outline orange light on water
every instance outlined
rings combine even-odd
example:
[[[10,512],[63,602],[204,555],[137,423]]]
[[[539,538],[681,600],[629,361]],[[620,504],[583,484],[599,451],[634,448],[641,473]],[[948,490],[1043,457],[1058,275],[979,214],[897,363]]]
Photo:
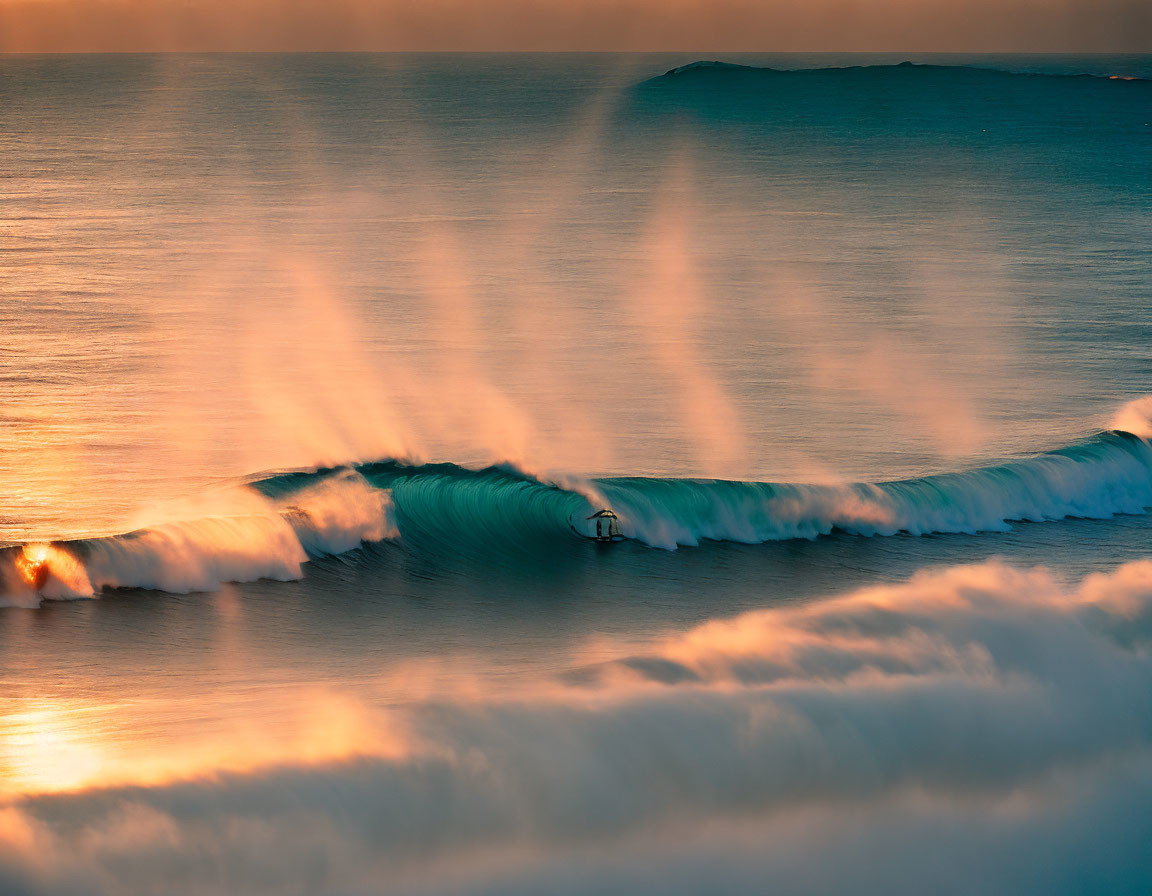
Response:
[[[16,559],[16,566],[22,578],[27,585],[37,591],[41,590],[46,583],[50,573],[49,562],[50,547],[46,545],[24,545],[21,553]]]
[[[48,793],[74,790],[99,781],[105,759],[97,741],[86,733],[82,720],[92,710],[75,706],[58,706],[50,701],[35,701],[8,715],[0,716],[0,798],[26,793]]]

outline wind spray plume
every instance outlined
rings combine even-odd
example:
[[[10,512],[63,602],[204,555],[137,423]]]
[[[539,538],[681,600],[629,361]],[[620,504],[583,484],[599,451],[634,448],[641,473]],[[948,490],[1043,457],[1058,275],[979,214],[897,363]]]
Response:
[[[1110,428],[1128,432],[1147,441],[1152,439],[1152,394],[1134,400],[1126,404],[1116,412],[1109,425]]]
[[[570,246],[570,224],[591,212],[587,204],[588,191],[595,188],[600,167],[608,160],[605,135],[633,66],[622,60],[611,82],[602,86],[577,112],[547,148],[547,165],[523,166],[530,185],[502,200],[497,233],[484,244],[484,275],[499,284],[501,304],[514,329],[517,367],[522,371],[520,394],[530,398],[535,424],[534,465],[563,470],[612,469],[618,465],[617,430],[605,421],[605,405],[627,390],[619,381],[620,369],[603,345],[604,306],[589,301],[596,288],[583,280],[576,291],[556,281],[556,263],[585,258],[598,251],[598,240],[616,239],[590,227],[585,233],[586,245]]]
[[[246,333],[247,386],[255,406],[288,443],[302,446],[308,453],[307,462],[331,465],[356,460],[409,456],[415,452],[415,440],[396,416],[389,392],[390,379],[403,387],[405,374],[370,354],[360,334],[364,327],[348,302],[343,300],[323,267],[311,259],[280,257],[279,262],[290,290],[287,304],[253,306]]]
[[[945,273],[938,270],[907,284],[913,295],[907,313],[894,322],[860,314],[852,302],[842,301],[797,268],[778,263],[764,276],[771,284],[770,316],[781,341],[796,358],[795,367],[815,394],[814,407],[825,405],[829,395],[850,404],[845,413],[857,414],[861,403],[893,416],[905,430],[920,433],[933,452],[946,458],[974,456],[988,443],[990,432],[977,387],[996,388],[995,373],[1007,367],[1008,350],[994,339],[994,324],[978,327],[955,308],[966,304],[951,294]],[[926,339],[912,327],[927,327],[936,338],[953,344],[952,350],[925,352]]]
[[[645,248],[646,271],[628,298],[637,327],[660,368],[677,387],[680,418],[706,475],[740,476],[747,462],[747,440],[742,419],[722,380],[711,365],[702,331],[711,309],[697,269],[697,255],[692,225],[696,211],[691,162],[685,151],[670,163],[664,186],[656,197]]]

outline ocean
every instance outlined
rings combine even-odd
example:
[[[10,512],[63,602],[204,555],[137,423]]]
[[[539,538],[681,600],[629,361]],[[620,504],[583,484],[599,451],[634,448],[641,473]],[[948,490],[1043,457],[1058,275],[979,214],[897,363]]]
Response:
[[[1152,880],[1152,304],[1152,56],[764,55],[674,54],[278,54],[0,56],[0,892],[5,894],[858,893],[1149,893]]]

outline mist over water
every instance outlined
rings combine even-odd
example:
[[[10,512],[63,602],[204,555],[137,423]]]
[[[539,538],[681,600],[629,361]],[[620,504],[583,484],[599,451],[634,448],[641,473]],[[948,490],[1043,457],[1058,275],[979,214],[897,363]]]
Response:
[[[926,57],[848,56],[724,57],[773,71],[699,65],[682,56],[131,55],[0,58],[0,623],[0,891],[18,893],[749,892],[1146,892],[1152,872],[1142,841],[1152,777],[1150,630],[1152,243],[1149,166],[1152,64],[1147,57]],[[615,510],[624,542],[594,544],[591,513]]]

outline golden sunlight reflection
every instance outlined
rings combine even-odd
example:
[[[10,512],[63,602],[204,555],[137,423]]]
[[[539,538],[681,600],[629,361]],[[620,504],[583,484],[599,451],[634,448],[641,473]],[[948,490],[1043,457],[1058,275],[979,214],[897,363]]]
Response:
[[[83,701],[67,706],[48,700],[30,702],[10,713],[0,716],[0,796],[28,793],[47,793],[77,789],[98,782],[105,769],[105,756],[87,721],[105,709],[88,705]]]
[[[49,546],[41,544],[30,544],[24,546],[16,559],[16,565],[23,581],[30,587],[38,591],[44,587],[49,573],[49,569],[47,564],[49,555]]]
[[[84,565],[70,553],[52,545],[40,543],[30,543],[23,546],[14,556],[14,565],[22,584],[39,595],[51,597],[80,597],[92,595],[93,589]]]
[[[175,695],[137,695],[119,702],[101,702],[82,697],[13,700],[0,715],[0,799],[128,784],[154,785],[230,772],[242,773],[276,765],[334,761],[360,755],[395,758],[408,752],[408,740],[384,709],[375,708],[363,699],[321,685],[301,684],[280,688],[277,696],[261,695],[256,706],[255,698],[236,693],[216,698],[208,711],[201,700]]]

